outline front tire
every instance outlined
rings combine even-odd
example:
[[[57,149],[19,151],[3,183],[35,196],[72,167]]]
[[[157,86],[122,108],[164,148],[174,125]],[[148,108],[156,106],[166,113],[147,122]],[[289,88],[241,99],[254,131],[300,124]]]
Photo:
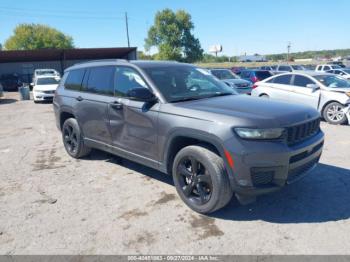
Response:
[[[194,145],[196,146],[187,146],[179,151],[174,160],[172,172],[175,186],[180,198],[192,209],[197,212],[204,214],[211,213],[225,206],[231,199],[233,194],[222,158],[204,146]]]
[[[65,148],[68,154],[74,158],[80,158],[86,156],[91,152],[91,148],[87,147],[84,143],[82,133],[78,124],[77,120],[73,118],[70,118],[66,120],[65,121],[62,128],[62,137]]]
[[[344,124],[347,120],[346,114],[342,111],[344,108],[345,107],[341,104],[337,102],[331,102],[324,108],[323,112],[323,116],[326,121],[331,124],[338,125]]]

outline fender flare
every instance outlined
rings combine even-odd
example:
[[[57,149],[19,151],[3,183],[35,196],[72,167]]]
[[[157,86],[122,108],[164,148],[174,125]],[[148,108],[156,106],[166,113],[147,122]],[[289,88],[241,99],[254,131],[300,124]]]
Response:
[[[223,146],[222,141],[216,136],[210,133],[203,131],[195,129],[189,128],[175,128],[169,133],[167,142],[164,146],[163,153],[163,158],[161,161],[164,171],[167,172],[168,163],[171,153],[170,148],[175,138],[180,137],[185,137],[199,140],[208,143],[212,145],[216,148],[224,162],[229,178],[232,187],[232,183],[235,183],[233,176],[233,170],[231,169],[227,159],[225,156],[225,150]]]

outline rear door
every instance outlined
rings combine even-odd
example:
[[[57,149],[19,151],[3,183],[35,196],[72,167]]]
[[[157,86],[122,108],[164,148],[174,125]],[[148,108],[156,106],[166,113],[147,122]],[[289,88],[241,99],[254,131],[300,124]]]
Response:
[[[113,145],[132,153],[150,160],[157,160],[157,124],[159,103],[152,105],[148,108],[145,102],[131,100],[127,95],[127,93],[130,89],[137,88],[149,88],[142,76],[136,69],[125,66],[118,66],[116,70],[115,81],[115,105],[110,104],[109,109],[110,133],[111,131]]]
[[[292,88],[290,84],[291,82],[292,75],[291,74],[288,74],[284,75],[279,75],[275,77],[264,83],[264,86],[269,86],[270,88],[267,94],[270,98],[287,101],[289,101],[289,97],[293,89]]]
[[[320,94],[320,89],[317,90],[313,90],[312,88],[307,87],[308,84],[316,84],[313,80],[305,76],[299,75],[294,75],[293,79],[292,80],[292,84],[293,92],[290,97],[290,101],[296,103],[304,104],[310,106],[311,106],[317,109],[318,107],[319,100]]]
[[[112,140],[109,128],[108,106],[114,99],[114,91],[113,82],[115,70],[115,66],[100,66],[89,68],[85,74],[81,92],[79,96],[76,97],[77,102],[75,111],[85,138],[95,141],[102,142],[107,144],[111,144]]]

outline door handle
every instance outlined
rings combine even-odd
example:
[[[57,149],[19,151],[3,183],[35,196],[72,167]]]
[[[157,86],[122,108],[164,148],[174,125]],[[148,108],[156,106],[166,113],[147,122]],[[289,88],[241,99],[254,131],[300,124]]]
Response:
[[[75,98],[77,99],[75,100],[79,101],[83,101],[83,98],[80,96],[79,96]]]
[[[112,102],[111,101],[110,105],[112,108],[117,109],[119,110],[123,108],[123,104],[116,101]]]

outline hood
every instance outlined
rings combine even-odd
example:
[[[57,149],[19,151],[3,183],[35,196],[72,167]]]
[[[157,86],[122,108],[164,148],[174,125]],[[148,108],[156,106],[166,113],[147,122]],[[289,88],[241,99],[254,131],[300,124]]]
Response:
[[[350,92],[350,88],[340,88],[342,87],[338,88],[328,88],[329,87],[325,88],[328,90],[326,91],[339,92],[343,93],[347,92]]]
[[[48,85],[35,85],[33,88],[33,90],[38,91],[49,91],[56,90],[58,86],[58,84],[50,84]]]
[[[229,124],[233,126],[245,126],[265,128],[272,127],[284,127],[293,125],[307,121],[309,119],[314,119],[319,117],[319,111],[307,106],[276,101],[270,99],[266,99],[242,95],[232,95],[230,96],[218,97],[171,104],[174,108],[169,109],[170,113],[174,113],[189,116],[187,117],[198,118],[204,120]]]

